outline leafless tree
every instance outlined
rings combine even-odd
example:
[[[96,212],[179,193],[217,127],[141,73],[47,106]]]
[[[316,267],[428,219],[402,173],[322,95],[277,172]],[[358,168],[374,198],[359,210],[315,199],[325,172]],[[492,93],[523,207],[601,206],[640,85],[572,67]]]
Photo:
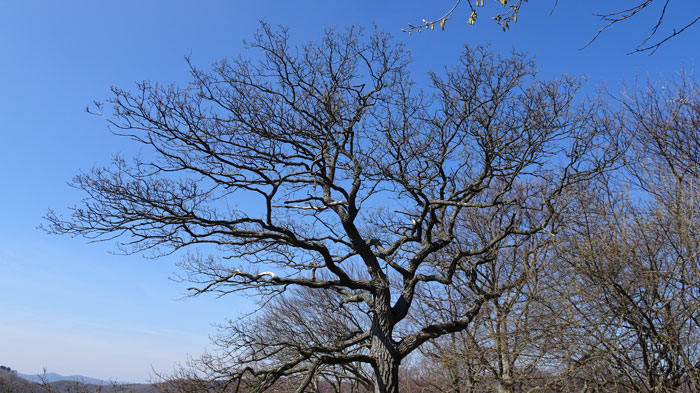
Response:
[[[550,250],[556,240],[557,225],[551,225],[550,230],[530,237],[524,242],[501,247],[480,270],[478,278],[479,287],[498,295],[486,301],[468,329],[432,340],[421,351],[434,365],[435,373],[445,375],[434,379],[441,382],[435,391],[470,392],[492,391],[497,392],[517,392],[544,389],[555,382],[555,372],[560,372],[560,347],[568,322],[560,314],[565,312],[559,305],[559,293],[566,292],[566,282],[559,281],[557,276],[550,271],[556,261]],[[443,294],[430,293],[430,301],[423,302],[426,309],[413,317],[421,319],[425,313],[450,314],[469,303],[476,295],[469,292],[469,284],[456,285]],[[479,224],[482,228],[488,228],[494,217],[485,215]]]
[[[86,200],[67,217],[49,212],[50,229],[53,233],[80,235],[99,240],[118,238],[124,252],[152,251],[165,254],[201,246],[181,263],[193,294],[245,292],[259,295],[263,305],[283,304],[269,302],[295,286],[340,296],[340,304],[320,304],[317,315],[333,312],[332,307],[359,307],[370,320],[333,334],[321,334],[301,346],[280,347],[286,361],[280,362],[275,349],[250,348],[230,353],[230,359],[254,359],[253,363],[210,363],[209,376],[228,385],[266,390],[276,381],[298,376],[298,391],[303,391],[324,368],[363,364],[372,368],[375,392],[398,392],[399,363],[426,341],[467,328],[483,304],[497,295],[478,285],[479,268],[503,246],[524,241],[547,228],[558,209],[558,199],[574,185],[597,175],[616,153],[596,102],[576,98],[580,82],[568,77],[547,81],[537,80],[533,60],[519,53],[503,59],[483,48],[467,49],[455,69],[430,75],[429,91],[416,90],[408,72],[409,55],[381,32],[365,36],[358,28],[327,32],[320,41],[292,47],[287,32],[264,25],[249,45],[258,51],[258,58],[219,62],[210,73],[192,67],[193,82],[182,89],[141,82],[135,92],[113,89],[112,114],[106,116],[114,131],[146,146],[145,152],[131,162],[118,156],[110,166],[78,175],[72,184],[86,193]],[[450,288],[458,282],[468,284],[475,295],[468,308],[413,328],[402,322],[421,299],[416,294],[421,287]],[[482,237],[470,230],[464,218],[495,214],[499,217]]]
[[[630,142],[624,181],[614,179],[604,182],[596,193],[587,192],[579,207],[579,222],[564,244],[580,280],[580,295],[574,303],[587,327],[585,340],[588,357],[613,370],[617,376],[617,383],[635,391],[661,392],[696,391],[700,388],[700,270],[700,195],[698,166],[700,149],[700,88],[686,76],[679,84],[668,84],[661,87],[651,85],[641,92],[638,88],[623,99],[626,136]]]
[[[364,310],[356,304],[343,304],[344,297],[335,292],[305,287],[291,289],[272,300],[261,312],[250,318],[234,321],[221,327],[221,333],[216,337],[215,344],[220,348],[226,348],[222,356],[211,355],[200,361],[199,368],[204,373],[213,370],[219,371],[231,365],[243,364],[252,365],[260,364],[263,369],[273,367],[283,370],[288,362],[297,357],[299,353],[325,347],[330,343],[343,341],[371,328],[371,319],[368,310]],[[315,372],[307,374],[310,384],[315,386],[314,390],[319,391],[319,385],[329,388],[336,392],[360,391],[364,392],[372,390],[372,371],[360,364],[350,363],[328,364],[319,364]],[[299,373],[295,371],[289,373],[282,371],[265,376],[274,379],[264,383],[271,386],[279,378],[288,378]],[[359,345],[348,351],[347,355],[366,355],[369,351],[363,346]]]

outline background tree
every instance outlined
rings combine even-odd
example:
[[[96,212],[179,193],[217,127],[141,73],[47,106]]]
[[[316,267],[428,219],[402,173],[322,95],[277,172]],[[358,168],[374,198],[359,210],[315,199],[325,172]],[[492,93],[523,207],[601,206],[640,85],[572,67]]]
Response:
[[[288,364],[298,357],[300,352],[321,348],[331,343],[341,341],[371,328],[371,317],[354,304],[343,304],[343,297],[335,292],[318,290],[306,287],[301,287],[289,290],[274,299],[256,315],[231,322],[220,327],[220,334],[213,340],[216,346],[226,350],[208,354],[192,364],[192,369],[183,369],[184,374],[166,384],[171,392],[187,390],[194,380],[202,379],[205,384],[221,379],[227,369],[239,364],[245,364],[254,368],[277,369],[276,373],[268,373],[263,384],[271,386],[276,383],[293,387],[283,391],[295,391],[295,385],[312,386],[314,391],[355,392],[372,391],[373,382],[371,370],[361,364],[318,364],[315,372],[306,373],[307,380],[298,379],[299,370],[286,370]],[[359,346],[354,350],[361,354],[366,353],[365,347]]]
[[[114,88],[112,115],[106,117],[116,132],[144,145],[148,150],[131,162],[118,156],[110,166],[78,175],[72,184],[86,193],[86,200],[67,219],[50,212],[51,232],[100,239],[121,238],[120,247],[128,253],[149,250],[166,254],[197,245],[200,251],[189,253],[182,264],[193,294],[240,292],[259,295],[266,307],[273,307],[275,298],[296,286],[332,293],[370,317],[368,323],[338,334],[321,334],[310,342],[299,339],[285,341],[309,345],[283,347],[285,362],[256,358],[267,349],[234,347],[249,353],[230,353],[251,363],[214,364],[208,374],[235,386],[265,390],[281,378],[298,376],[300,392],[325,368],[364,364],[372,368],[375,392],[398,392],[399,363],[426,341],[468,328],[483,303],[499,295],[479,286],[480,270],[500,248],[523,242],[548,227],[559,206],[557,201],[574,185],[597,175],[615,154],[596,102],[576,101],[579,82],[567,77],[550,81],[538,81],[532,60],[518,53],[503,59],[482,48],[466,50],[456,69],[431,76],[430,92],[415,91],[408,73],[409,55],[381,32],[365,38],[358,29],[327,33],[320,41],[293,48],[285,31],[273,31],[265,24],[249,45],[259,51],[259,61],[241,58],[216,64],[210,73],[192,67],[193,82],[182,89],[141,83],[134,93]],[[447,288],[466,282],[475,296],[466,310],[411,327],[404,319],[421,300],[420,288]],[[486,233],[475,233],[467,217],[497,216]],[[332,312],[326,304],[316,314]]]
[[[698,127],[700,123],[700,91],[692,78],[685,77],[679,84],[660,87],[649,85],[645,91],[636,90],[623,99],[625,130],[631,143],[627,157],[625,182],[613,179],[603,183],[597,192],[587,193],[578,206],[579,223],[563,245],[579,278],[581,296],[577,300],[576,309],[588,328],[581,346],[588,348],[588,361],[594,360],[615,372],[617,383],[631,390],[654,392],[697,391],[700,387],[700,292],[700,276],[698,270],[700,266],[700,226],[698,161],[700,150]]]
[[[486,301],[468,329],[432,340],[421,351],[431,363],[436,374],[447,374],[436,379],[441,382],[434,391],[470,392],[517,392],[535,389],[547,389],[547,385],[555,385],[556,377],[553,372],[560,369],[560,347],[566,327],[566,319],[560,315],[566,311],[560,305],[560,293],[566,293],[566,282],[558,280],[555,274],[548,271],[553,269],[556,262],[551,252],[558,224],[553,224],[548,231],[534,235],[525,242],[501,248],[488,263],[484,265],[478,278],[480,287],[500,295]],[[455,313],[458,308],[467,306],[476,295],[469,293],[469,285],[465,283],[453,287],[443,294],[430,293],[430,300],[423,303],[427,309],[417,314],[417,318],[423,317],[423,313]],[[483,216],[479,225],[487,229],[493,217]]]

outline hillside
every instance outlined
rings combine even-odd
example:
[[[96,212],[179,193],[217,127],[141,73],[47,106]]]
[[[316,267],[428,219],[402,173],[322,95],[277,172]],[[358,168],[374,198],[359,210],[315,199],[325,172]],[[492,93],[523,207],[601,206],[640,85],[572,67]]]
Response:
[[[39,388],[40,386],[17,376],[15,372],[4,366],[0,366],[0,392],[5,393],[40,393]]]
[[[0,366],[0,393],[161,393],[154,385],[148,384],[130,384],[110,385],[88,384],[70,380],[55,381],[44,384],[33,382],[20,377],[16,372],[5,366]]]

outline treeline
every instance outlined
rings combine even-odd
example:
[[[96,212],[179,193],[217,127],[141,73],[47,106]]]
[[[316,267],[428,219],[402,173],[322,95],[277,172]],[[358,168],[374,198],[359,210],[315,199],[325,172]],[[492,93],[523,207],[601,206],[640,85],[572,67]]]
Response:
[[[0,365],[0,370],[3,371],[10,373],[16,373],[16,370],[13,370],[9,367],[2,365]]]
[[[569,194],[549,238],[502,249],[482,269],[488,289],[501,295],[485,302],[473,324],[462,332],[446,335],[422,348],[417,368],[432,392],[529,392],[533,391],[624,392],[700,392],[700,89],[692,77],[684,74],[679,80],[625,91],[619,102],[621,108],[616,116],[626,147],[617,167]],[[467,306],[472,295],[458,286],[451,292],[441,292],[419,318]]]

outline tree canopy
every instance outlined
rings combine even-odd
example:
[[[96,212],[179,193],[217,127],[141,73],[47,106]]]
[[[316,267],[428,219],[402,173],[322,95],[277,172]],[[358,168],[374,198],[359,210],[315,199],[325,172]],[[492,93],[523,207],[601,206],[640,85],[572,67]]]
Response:
[[[286,30],[275,30],[264,23],[249,45],[258,56],[221,61],[208,71],[191,66],[192,81],[184,87],[139,83],[134,91],[113,88],[113,98],[93,109],[108,120],[114,132],[144,146],[144,153],[132,160],[116,156],[111,164],[77,175],[72,184],[87,196],[67,217],[49,212],[50,231],[102,240],[117,239],[124,252],[152,251],[163,254],[189,249],[181,264],[192,294],[245,292],[261,299],[261,311],[232,328],[220,341],[225,350],[198,363],[199,375],[244,389],[266,390],[280,381],[295,381],[301,393],[316,375],[338,368],[369,367],[375,392],[398,392],[400,363],[426,341],[466,329],[486,302],[515,287],[529,275],[533,252],[550,240],[555,221],[570,191],[600,174],[618,154],[618,145],[598,100],[577,97],[581,82],[566,75],[554,80],[539,80],[533,59],[518,52],[503,58],[482,47],[467,48],[455,68],[430,74],[427,89],[418,89],[408,70],[410,55],[383,32],[364,33],[362,29],[330,30],[319,41],[293,46]],[[406,319],[437,296],[459,286],[466,303],[452,312],[423,313],[423,319]],[[487,273],[495,260],[499,265],[517,267],[508,278],[494,286]],[[280,316],[279,327],[264,321]]]

